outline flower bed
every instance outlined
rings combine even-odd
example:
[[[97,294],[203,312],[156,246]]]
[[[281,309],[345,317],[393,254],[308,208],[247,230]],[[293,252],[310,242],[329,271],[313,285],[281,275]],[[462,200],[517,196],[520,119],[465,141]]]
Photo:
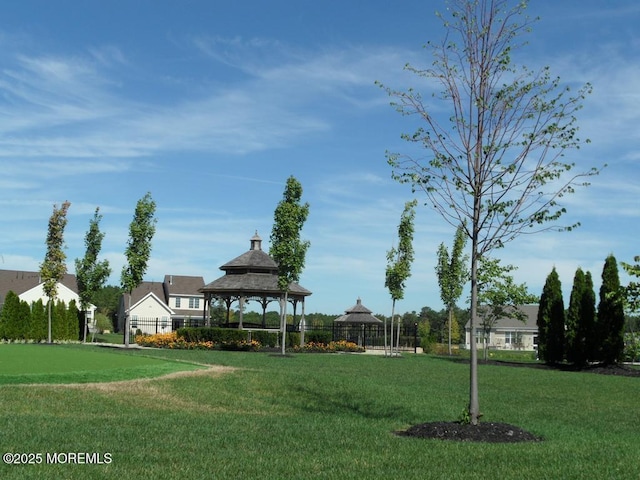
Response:
[[[176,332],[169,332],[169,333],[149,335],[136,335],[135,342],[139,345],[147,347],[175,349],[189,349],[212,350],[216,349],[229,350],[254,351],[258,351],[261,347],[260,343],[256,341],[232,340],[216,343],[209,341],[188,341],[183,338],[178,336]]]
[[[333,341],[327,344],[323,343],[310,342],[302,346],[297,345],[293,347],[293,352],[318,353],[352,352],[365,352],[364,348],[359,346],[353,342],[349,342],[343,340],[335,342]]]

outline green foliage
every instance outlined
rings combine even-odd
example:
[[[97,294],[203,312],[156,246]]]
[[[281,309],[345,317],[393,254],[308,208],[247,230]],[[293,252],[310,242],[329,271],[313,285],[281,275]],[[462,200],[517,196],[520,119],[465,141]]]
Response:
[[[18,296],[15,292],[9,291],[6,296],[0,314],[0,338],[9,339],[20,338],[18,337],[20,318],[20,300]]]
[[[66,215],[71,202],[65,201],[59,209],[54,203],[53,212],[49,220],[47,237],[46,241],[47,249],[44,261],[40,267],[40,272],[42,279],[44,292],[50,299],[54,299],[57,294],[57,284],[64,276],[67,272],[66,265],[66,255],[64,252],[64,232],[67,222]]]
[[[121,286],[124,291],[131,293],[143,280],[144,275],[147,269],[147,264],[150,257],[152,246],[152,239],[155,233],[155,226],[157,221],[154,216],[155,215],[156,205],[149,192],[138,201],[135,209],[134,216],[129,229],[129,237],[125,253],[127,259],[127,263],[123,268],[121,275]]]
[[[105,315],[110,318],[113,318],[114,314],[117,312],[122,291],[120,287],[116,286],[105,286],[98,289],[93,296],[92,303],[97,307],[97,311]]]
[[[274,213],[274,222],[270,238],[270,248],[269,253],[279,266],[279,275],[278,286],[282,292],[288,292],[290,282],[297,282],[305,264],[305,256],[310,244],[309,241],[300,241],[300,233],[309,213],[309,203],[300,204],[303,191],[301,184],[291,175],[287,180],[282,200],[278,204]]]
[[[96,292],[101,289],[111,273],[108,260],[98,261],[98,257],[100,253],[104,236],[99,227],[102,217],[99,213],[99,208],[96,208],[94,216],[90,221],[89,229],[85,237],[85,243],[86,251],[83,259],[75,259],[76,276],[80,301],[80,309],[86,310],[89,304],[93,302],[93,298]]]
[[[624,292],[625,298],[624,298],[627,309],[631,312],[640,312],[640,281],[632,281],[625,287]],[[640,278],[640,256],[635,256],[634,259],[635,264],[629,264],[621,261],[621,264],[626,273],[631,276],[636,278]]]
[[[405,283],[411,274],[411,265],[414,259],[413,239],[414,229],[415,207],[418,201],[414,200],[406,203],[398,227],[398,248],[392,247],[387,253],[387,265],[385,279],[385,287],[389,290],[391,297],[394,302],[403,298],[404,294]]]
[[[526,314],[520,310],[518,306],[536,303],[537,298],[528,292],[527,284],[516,284],[509,273],[518,268],[511,265],[502,266],[499,259],[493,259],[482,256],[478,271],[478,311],[480,318],[480,326],[485,336],[485,344],[490,331],[500,318],[510,318],[525,322]],[[487,349],[485,348],[485,361],[487,358]]]
[[[188,342],[212,342],[216,344],[247,340],[247,332],[242,330],[234,329],[229,329],[214,327],[186,327],[177,330],[177,337],[183,339]]]
[[[565,316],[564,305],[560,280],[555,268],[552,271],[547,277],[540,300],[537,320],[538,332],[538,336],[539,358],[549,364],[553,364],[562,362],[564,354]]]
[[[113,332],[113,323],[110,318],[106,315],[102,313],[97,313],[95,317],[96,325],[97,330],[102,333],[106,330]]]
[[[258,331],[252,331],[251,336],[252,340],[255,340],[265,347],[274,347],[278,344],[279,334],[274,332]]]
[[[566,360],[582,367],[595,358],[592,346],[596,340],[595,323],[595,294],[593,290],[593,283],[589,272],[585,275],[581,268],[578,268],[574,277],[573,285],[566,317]]]
[[[40,341],[47,338],[47,317],[46,308],[41,298],[39,300],[33,303],[31,307],[31,317],[29,338],[35,341]]]
[[[54,203],[53,212],[49,220],[47,237],[46,242],[47,248],[44,261],[40,266],[40,273],[43,284],[43,290],[49,299],[48,322],[48,341],[52,342],[52,314],[53,304],[57,295],[57,283],[62,280],[67,271],[64,238],[64,232],[67,222],[67,213],[71,202],[65,201],[59,209]]]
[[[600,360],[607,364],[615,364],[622,360],[624,348],[624,307],[623,292],[620,283],[618,272],[617,261],[613,255],[609,255],[606,259],[602,274],[602,281],[600,289],[600,297],[597,316],[597,323],[598,335],[601,340]]]
[[[328,331],[322,330],[314,330],[305,332],[305,339],[308,343],[329,344],[332,340],[332,333]]]

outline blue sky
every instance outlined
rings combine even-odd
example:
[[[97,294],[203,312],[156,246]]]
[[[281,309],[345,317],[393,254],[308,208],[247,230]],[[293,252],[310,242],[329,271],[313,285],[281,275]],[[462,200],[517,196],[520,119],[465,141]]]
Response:
[[[0,4],[0,269],[37,270],[44,257],[47,223],[54,203],[71,202],[65,234],[70,273],[75,259],[84,255],[84,236],[96,206],[104,216],[100,229],[106,234],[102,252],[114,269],[109,284],[119,284],[126,240],[136,201],[149,190],[157,203],[157,229],[146,279],[160,282],[165,275],[202,275],[207,283],[222,275],[219,266],[248,250],[250,238],[257,229],[267,251],[274,212],[289,174],[301,181],[311,212],[301,236],[311,242],[300,283],[314,292],[307,302],[307,312],[340,313],[358,299],[375,312],[390,314],[391,300],[383,284],[387,250],[397,241],[397,225],[405,202],[413,198],[410,187],[393,182],[384,151],[407,151],[399,136],[416,126],[395,112],[376,80],[393,87],[425,88],[419,79],[402,71],[406,62],[425,67],[431,60],[423,46],[428,40],[441,40],[443,31],[434,11],[445,9],[442,1],[197,1],[25,1]],[[594,89],[579,116],[580,134],[593,143],[568,155],[582,169],[609,164],[590,186],[565,199],[569,220],[580,220],[583,226],[571,233],[545,233],[520,238],[496,254],[520,268],[514,276],[538,295],[550,270],[558,268],[567,301],[576,267],[592,271],[597,288],[605,257],[612,252],[622,262],[638,256],[640,98],[640,5],[635,1],[568,0],[561,2],[532,2],[528,13],[541,17],[515,60],[534,68],[546,65],[567,84],[578,86],[591,81]],[[438,244],[451,242],[455,230],[425,205],[416,213],[415,260],[399,311],[441,307],[434,269]]]

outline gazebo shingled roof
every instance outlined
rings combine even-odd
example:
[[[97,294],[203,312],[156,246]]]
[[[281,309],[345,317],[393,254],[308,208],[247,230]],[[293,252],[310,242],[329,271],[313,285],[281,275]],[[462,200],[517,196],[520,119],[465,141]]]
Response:
[[[352,324],[380,324],[384,322],[372,315],[372,311],[362,305],[360,297],[359,299],[358,297],[356,305],[345,311],[345,314],[335,319],[333,323]]]

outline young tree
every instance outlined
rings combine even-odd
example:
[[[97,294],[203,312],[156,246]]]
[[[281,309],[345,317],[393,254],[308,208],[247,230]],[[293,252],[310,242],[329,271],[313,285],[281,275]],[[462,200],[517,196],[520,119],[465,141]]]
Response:
[[[152,247],[152,239],[155,233],[156,225],[155,213],[156,205],[149,191],[137,203],[132,221],[130,225],[130,231],[125,254],[128,263],[123,267],[121,275],[121,286],[124,292],[128,293],[129,304],[125,320],[125,327],[124,336],[125,346],[128,347],[130,342],[130,319],[131,295],[133,290],[140,285],[145,274]]]
[[[448,318],[447,322],[448,328],[448,351],[450,356],[452,353],[452,333],[453,315],[456,304],[462,293],[463,288],[469,277],[469,272],[467,266],[468,256],[463,254],[467,238],[463,226],[458,226],[454,237],[454,241],[450,257],[448,251],[444,243],[440,244],[438,251],[438,262],[436,266],[436,270],[440,289],[440,296],[448,311]]]
[[[85,239],[86,250],[83,259],[76,259],[75,264],[76,276],[80,301],[80,308],[83,313],[84,321],[82,339],[86,343],[87,319],[87,311],[89,304],[93,302],[95,294],[103,287],[107,279],[111,273],[108,260],[98,261],[98,257],[101,250],[104,233],[100,232],[99,224],[102,218],[97,207],[93,217],[90,221],[89,229],[86,234]]]
[[[48,342],[52,343],[52,310],[57,294],[58,283],[62,280],[67,271],[64,238],[64,232],[67,222],[67,213],[70,206],[70,202],[66,201],[59,208],[54,204],[48,227],[48,233],[46,241],[47,249],[44,261],[40,266],[40,273],[43,283],[43,288],[45,293],[49,300],[48,305]]]
[[[485,362],[488,358],[487,340],[491,330],[501,318],[510,318],[525,322],[527,317],[519,308],[520,306],[535,303],[537,298],[528,292],[526,284],[516,284],[510,273],[518,268],[512,265],[501,266],[499,259],[483,257],[480,262],[478,270],[478,312],[480,320],[479,324],[485,340],[484,356]],[[475,333],[472,329],[472,344]]]
[[[577,137],[576,114],[591,88],[588,84],[571,98],[568,87],[563,88],[558,78],[552,78],[547,67],[537,73],[511,63],[518,36],[527,31],[533,22],[524,15],[526,0],[509,7],[507,0],[450,0],[451,19],[443,19],[447,34],[440,44],[428,43],[435,60],[426,70],[407,64],[407,70],[442,87],[442,95],[431,97],[434,103],[428,104],[416,90],[398,91],[385,88],[395,100],[391,103],[400,113],[420,119],[425,125],[401,137],[430,151],[428,158],[422,153],[415,155],[387,154],[394,178],[424,192],[430,204],[452,225],[465,225],[465,232],[471,241],[471,325],[473,330],[477,321],[478,290],[477,279],[478,259],[522,234],[554,229],[570,230],[578,224],[561,226],[556,223],[566,211],[560,204],[561,197],[573,192],[577,185],[588,185],[580,178],[598,173],[595,169],[574,173],[574,164],[563,158],[567,150],[580,147],[582,141]],[[476,344],[471,342],[469,411],[471,424],[477,424],[479,412]],[[441,111],[448,106],[452,113],[443,116]]]
[[[622,291],[618,274],[617,261],[613,255],[609,255],[606,259],[602,275],[602,283],[600,289],[600,296],[597,315],[597,326],[601,343],[600,360],[606,364],[615,364],[622,360],[624,348],[624,307]]]
[[[0,314],[0,339],[13,339],[17,338],[19,328],[18,326],[20,310],[20,300],[17,294],[10,290],[5,297]]]
[[[555,267],[554,267],[546,280],[540,300],[537,320],[538,332],[538,351],[539,359],[544,361],[548,364],[553,364],[562,362],[564,354],[565,316],[564,304],[562,294],[561,283]]]
[[[388,262],[385,274],[385,287],[389,290],[392,300],[392,308],[390,325],[390,344],[389,355],[393,357],[394,341],[393,330],[394,326],[395,308],[396,301],[404,298],[405,281],[411,276],[411,265],[414,259],[413,240],[414,229],[415,207],[418,201],[414,200],[406,203],[398,226],[398,248],[392,247],[387,253],[387,260]],[[400,321],[398,320],[396,342],[396,354],[399,354]],[[384,330],[385,344],[385,356],[387,348],[387,341],[386,318],[385,321]]]
[[[282,355],[285,355],[286,339],[286,316],[289,287],[292,282],[297,282],[304,267],[306,254],[310,244],[309,242],[300,240],[300,233],[309,213],[309,203],[300,204],[303,191],[302,186],[295,177],[290,176],[287,180],[282,200],[278,204],[274,213],[274,222],[270,238],[270,249],[269,253],[278,265],[278,287],[283,293],[281,304]]]

